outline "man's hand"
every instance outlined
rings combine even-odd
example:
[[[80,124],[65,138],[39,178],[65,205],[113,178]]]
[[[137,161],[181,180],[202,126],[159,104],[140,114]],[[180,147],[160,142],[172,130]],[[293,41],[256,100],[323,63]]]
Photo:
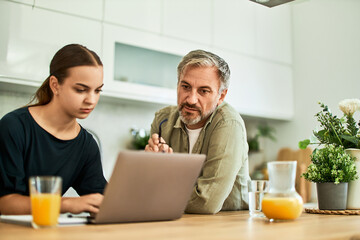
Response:
[[[145,148],[145,151],[150,152],[160,152],[169,153],[173,153],[173,149],[166,143],[162,137],[161,136],[160,140],[158,134],[155,133],[149,138],[148,143]]]
[[[96,213],[99,211],[99,207],[103,199],[103,195],[98,193],[94,193],[96,194],[91,194],[85,195],[78,197],[64,197],[62,198],[61,207],[61,212],[64,213],[69,212],[74,214],[78,214],[83,212]]]

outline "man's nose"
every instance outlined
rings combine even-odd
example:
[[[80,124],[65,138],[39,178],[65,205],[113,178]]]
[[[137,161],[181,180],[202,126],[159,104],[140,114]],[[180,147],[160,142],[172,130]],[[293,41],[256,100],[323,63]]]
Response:
[[[191,91],[188,96],[187,101],[189,104],[196,104],[198,102],[198,98],[197,93],[196,91]]]

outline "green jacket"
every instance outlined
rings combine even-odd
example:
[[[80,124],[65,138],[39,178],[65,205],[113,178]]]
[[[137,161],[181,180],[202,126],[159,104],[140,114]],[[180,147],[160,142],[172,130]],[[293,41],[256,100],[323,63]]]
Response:
[[[188,213],[216,213],[222,210],[233,210],[248,209],[248,204],[247,181],[249,180],[248,159],[248,147],[246,139],[246,131],[244,123],[239,114],[228,104],[224,102],[219,106],[210,117],[202,129],[198,138],[193,148],[192,153],[201,154],[205,154],[207,157],[203,167],[185,211]],[[165,119],[169,119],[161,125],[162,136],[164,139],[175,152],[187,153],[189,149],[188,135],[183,122],[180,120],[177,106],[169,106],[157,112],[151,127],[151,134],[159,132],[159,123]]]

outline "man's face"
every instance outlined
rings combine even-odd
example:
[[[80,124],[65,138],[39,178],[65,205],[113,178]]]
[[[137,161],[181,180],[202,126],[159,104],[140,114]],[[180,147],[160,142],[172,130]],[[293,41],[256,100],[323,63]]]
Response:
[[[219,92],[220,82],[216,67],[187,67],[180,77],[177,88],[177,104],[181,119],[189,129],[196,129],[204,126],[208,118],[214,111],[218,105],[222,103],[228,90],[223,90],[220,95]]]

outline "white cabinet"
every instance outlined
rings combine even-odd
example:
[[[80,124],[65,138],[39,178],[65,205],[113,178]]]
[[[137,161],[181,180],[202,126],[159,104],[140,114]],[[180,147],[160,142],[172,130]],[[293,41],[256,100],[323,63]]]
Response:
[[[292,64],[292,47],[291,40],[292,42],[291,21],[291,10],[289,5],[281,5],[270,9],[266,7],[256,4],[256,55],[262,58],[268,59],[287,64]]]
[[[252,58],[244,57],[229,52],[217,50],[218,54],[223,56],[230,66],[231,72],[231,76],[230,85],[226,100],[238,110],[242,114],[250,116],[265,118],[290,120],[294,114],[293,90],[292,77],[292,70],[290,67],[278,64]]]
[[[212,51],[225,59],[231,67],[232,78],[227,99],[242,114],[259,117],[279,119],[290,119],[293,115],[292,59],[291,32],[291,10],[289,5],[282,5],[275,8],[268,8],[247,0],[110,0],[18,0],[16,1],[0,1],[0,29],[1,33],[0,44],[0,82],[21,84],[29,86],[37,86],[47,77],[50,60],[58,49],[69,43],[80,43],[97,52],[104,62],[104,89],[103,96],[115,99],[127,99],[158,104],[176,104],[176,62],[180,61],[180,57],[195,49],[202,49]],[[126,69],[134,68],[132,74],[125,73],[116,66],[125,61],[131,47],[119,50],[121,44],[138,47],[139,53],[133,60],[135,64],[131,65],[121,64]],[[159,59],[150,64],[146,64],[145,59],[158,58],[158,54],[170,57],[169,63]],[[151,74],[166,76],[158,79],[152,78]],[[162,73],[161,67],[173,68]],[[119,60],[123,53],[125,57]]]
[[[214,9],[213,32],[214,32],[213,41],[214,46],[224,49],[234,50],[236,52],[251,55],[255,55],[256,51],[256,25],[255,6],[251,1],[227,0],[214,0]]]
[[[294,114],[292,67],[291,40],[291,10],[288,4],[274,8],[268,8],[250,1],[224,0],[214,0],[214,35],[213,39],[215,48],[214,52],[219,54],[229,63],[231,70],[231,80],[230,87],[226,100],[234,106],[241,114],[258,117],[276,119],[291,119]]]
[[[157,33],[161,33],[162,19],[162,0],[105,0],[104,9],[105,14],[104,17],[104,22],[114,24]]]
[[[16,79],[24,79],[30,82],[42,82],[48,75],[50,61],[57,50],[66,45],[72,43],[78,43],[86,46],[90,49],[95,51],[101,56],[102,51],[101,40],[101,23],[99,22],[73,16],[31,7],[26,5],[3,1],[0,1],[0,16],[2,16],[0,23],[1,40],[0,45],[0,69],[1,81],[16,81]],[[10,76],[13,80],[6,78]]]
[[[164,17],[162,22],[163,26],[163,34],[167,36],[194,42],[205,44],[206,46],[211,45],[212,41],[212,1],[206,0],[184,0],[180,1],[174,0],[167,0],[163,2],[164,6],[163,13]]]
[[[179,40],[165,37],[160,35],[110,24],[104,24],[103,38],[104,66],[104,79],[103,96],[108,96],[133,100],[164,104],[176,104],[176,87],[171,88],[167,85],[177,86],[171,83],[172,80],[175,84],[178,78],[164,79],[169,82],[160,86],[156,83],[152,84],[142,84],[138,82],[128,81],[122,81],[121,77],[115,77],[116,67],[116,58],[115,54],[122,54],[122,51],[116,51],[115,47],[117,43],[125,44],[158,52],[170,55],[178,56],[178,62],[180,58],[191,50],[201,48],[201,45],[192,43],[187,44],[186,42]],[[149,67],[141,63],[145,53],[139,53],[138,58],[139,58],[138,65],[133,66],[137,71],[145,73],[149,70],[143,70]],[[177,65],[175,65],[172,70],[176,77]],[[142,81],[149,81],[145,78],[149,77],[144,73]],[[159,63],[158,67],[163,67]],[[161,78],[159,81],[163,81]]]
[[[164,88],[176,89],[177,85],[177,73],[176,71],[178,64],[181,60],[182,56],[167,53],[121,43],[117,42],[115,44],[114,81],[118,81]]]
[[[73,15],[80,16],[92,19],[102,20],[102,16],[103,12],[102,10],[103,4],[103,0],[60,0],[62,1],[56,0],[13,0],[13,2],[17,2],[31,5],[35,8],[41,8],[45,10],[51,10],[68,14]]]
[[[249,55],[256,58],[272,61],[284,64],[292,64],[291,43],[291,10],[289,5],[283,5],[272,8],[265,7],[250,1],[228,0],[214,0],[214,11],[213,30],[214,34],[213,41],[213,45],[222,49],[232,50],[238,53]]]

